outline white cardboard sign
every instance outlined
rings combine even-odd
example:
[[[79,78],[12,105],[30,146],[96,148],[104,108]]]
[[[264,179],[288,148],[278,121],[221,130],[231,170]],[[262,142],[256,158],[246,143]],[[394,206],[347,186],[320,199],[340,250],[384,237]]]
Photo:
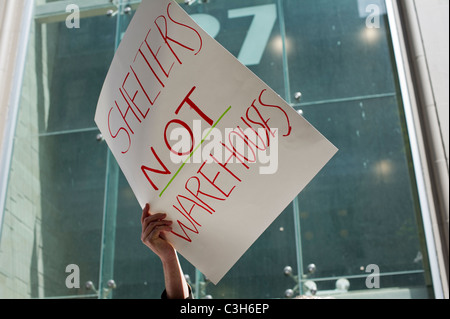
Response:
[[[128,181],[141,207],[150,202],[152,211],[165,212],[173,223],[173,231],[166,234],[168,239],[180,253],[214,283],[218,283],[243,254],[337,151],[335,147],[271,89],[205,32],[172,0],[143,0],[128,28],[112,62],[99,99],[95,116],[95,121]]]

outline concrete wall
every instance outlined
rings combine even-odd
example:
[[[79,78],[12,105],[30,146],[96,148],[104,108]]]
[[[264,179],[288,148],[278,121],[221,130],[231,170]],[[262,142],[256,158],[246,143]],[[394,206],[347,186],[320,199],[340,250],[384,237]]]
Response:
[[[0,66],[0,120],[2,148],[3,153],[8,146],[12,149],[9,174],[1,173],[1,179],[8,177],[8,188],[5,194],[2,218],[0,245],[0,298],[27,298],[31,296],[42,296],[43,289],[42,266],[41,260],[42,248],[40,244],[41,230],[40,213],[40,187],[38,138],[36,101],[38,100],[38,92],[36,67],[35,31],[33,22],[30,30],[24,30],[23,19],[30,19],[24,14],[27,5],[32,5],[33,1],[19,0],[0,2],[1,47]],[[21,49],[26,55],[24,73],[20,75],[15,63],[21,63]],[[20,79],[20,95],[16,101],[13,96],[14,82]],[[21,46],[19,42],[20,37],[25,31],[28,38],[28,46]],[[20,102],[20,110],[14,102]],[[18,115],[14,121],[14,113]],[[13,143],[13,146],[6,143]]]
[[[432,104],[425,106],[431,108],[430,112],[435,112],[440,136],[442,139],[442,145],[444,152],[442,158],[436,158],[437,165],[447,166],[447,172],[449,165],[449,0],[414,0],[415,4],[421,36],[423,43],[423,56],[416,56],[416,59],[424,58],[426,61],[432,95]]]
[[[444,296],[448,299],[449,252],[449,114],[449,0],[396,0],[399,6],[403,31],[405,38],[414,92],[417,104],[417,113],[419,119],[416,124],[419,133],[423,138],[424,162],[426,166],[424,173],[425,178],[429,180],[428,190],[431,198],[430,204],[432,225],[443,284]]]

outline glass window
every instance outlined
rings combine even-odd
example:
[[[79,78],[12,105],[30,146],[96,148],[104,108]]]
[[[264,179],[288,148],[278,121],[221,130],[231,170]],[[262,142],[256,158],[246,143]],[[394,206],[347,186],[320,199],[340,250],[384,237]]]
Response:
[[[292,298],[302,293],[341,298],[371,298],[377,293],[386,298],[427,298],[432,297],[415,177],[411,157],[388,25],[382,0],[377,2],[379,15],[372,15],[363,0],[211,0],[180,4],[204,29],[294,107],[340,150],[303,192],[292,202],[244,255],[218,285],[214,286],[181,256],[181,262],[197,297],[230,298]],[[161,263],[155,255],[140,242],[140,208],[127,182],[101,138],[93,120],[98,97],[115,50],[139,2],[116,1],[118,5],[112,8],[109,2],[95,1],[91,7],[83,7],[85,14],[78,28],[68,29],[64,20],[60,6],[44,3],[38,12],[47,12],[36,20],[30,42],[5,213],[6,228],[2,240],[18,241],[21,236],[26,236],[29,274],[20,279],[29,288],[15,294],[24,297],[40,297],[159,298],[164,286]],[[65,267],[70,264],[79,265],[81,275],[79,288],[67,288]],[[28,217],[28,233],[22,235],[11,226],[15,222],[23,223]],[[23,200],[33,207],[33,214],[27,217],[20,214],[19,209]],[[21,187],[28,178],[34,180],[28,187]],[[34,157],[23,157],[31,149]],[[20,263],[14,257],[10,263]]]

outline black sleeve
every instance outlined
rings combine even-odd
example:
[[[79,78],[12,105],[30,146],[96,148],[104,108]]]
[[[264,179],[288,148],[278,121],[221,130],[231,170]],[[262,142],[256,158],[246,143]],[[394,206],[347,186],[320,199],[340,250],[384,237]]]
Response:
[[[185,299],[193,299],[192,290],[189,284],[188,283],[189,294],[187,298]],[[161,295],[161,299],[168,299],[167,297],[167,293],[165,289]]]

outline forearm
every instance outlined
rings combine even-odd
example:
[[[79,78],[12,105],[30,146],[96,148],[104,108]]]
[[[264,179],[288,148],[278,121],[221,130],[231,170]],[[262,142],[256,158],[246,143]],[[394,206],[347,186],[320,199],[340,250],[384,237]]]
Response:
[[[161,259],[163,266],[166,289],[166,297],[169,299],[185,299],[189,297],[189,289],[180,265],[176,251],[172,245],[165,238],[164,233],[172,230],[171,227],[172,222],[164,219],[168,216],[163,213],[150,213],[150,204],[146,204],[142,212],[141,221],[142,226],[141,241],[153,251]]]
[[[175,251],[172,255],[162,260],[165,282],[167,298],[170,299],[186,299],[189,295],[189,289],[179,262],[178,257]]]

